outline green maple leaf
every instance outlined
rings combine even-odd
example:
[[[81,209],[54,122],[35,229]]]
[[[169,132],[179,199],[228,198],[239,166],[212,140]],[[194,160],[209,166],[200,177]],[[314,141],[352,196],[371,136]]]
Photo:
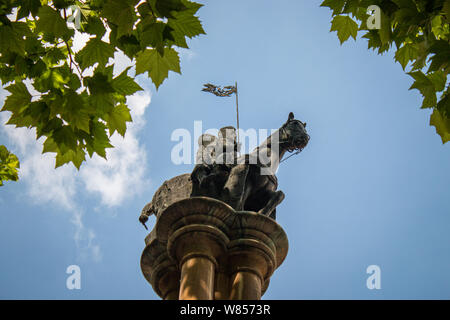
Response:
[[[383,45],[389,45],[392,36],[391,23],[389,16],[383,13],[385,12],[381,11],[381,28],[382,29],[378,30],[380,37],[380,39]]]
[[[34,80],[33,86],[35,89],[43,93],[55,89],[61,89],[67,84],[70,79],[70,75],[66,74],[65,70],[61,67],[57,67],[51,68],[45,70],[39,77]]]
[[[57,153],[56,158],[55,168],[57,168],[67,163],[72,162],[77,169],[79,170],[80,167],[83,161],[85,161],[85,152],[80,148],[75,149],[77,150],[70,150],[63,154]]]
[[[414,60],[417,56],[417,50],[414,44],[406,43],[408,44],[405,44],[400,48],[396,51],[395,56],[396,61],[397,61],[401,64],[404,71],[409,62],[410,61]]]
[[[356,40],[357,33],[358,29],[358,25],[354,20],[347,16],[335,16],[332,21],[332,25],[330,31],[337,31],[337,34],[341,44],[347,40],[350,36],[354,38]]]
[[[104,66],[108,62],[109,58],[113,57],[115,49],[114,46],[101,40],[97,38],[94,38],[89,40],[85,47],[76,54],[76,60],[80,65],[83,70],[90,66],[94,65],[95,63],[99,63],[100,66]]]
[[[171,70],[178,73],[181,73],[180,69],[178,52],[171,48],[165,48],[164,53],[164,57],[160,55],[157,50],[153,49],[148,49],[143,52],[137,56],[136,67],[136,74],[144,73],[147,71],[157,89],[161,85],[164,79],[168,77],[168,72]]]
[[[449,67],[450,65],[450,45],[447,41],[443,40],[439,40],[430,47],[429,51],[434,54],[431,58],[431,63],[428,71],[436,71],[440,69],[445,69]]]
[[[58,146],[51,136],[49,137],[47,137],[43,144],[43,149],[42,153],[57,153],[59,149],[58,150]]]
[[[98,39],[101,39],[105,33],[106,32],[106,28],[104,27],[103,23],[99,17],[94,16],[90,16],[87,18],[87,22],[84,26],[84,31],[91,34],[95,34]]]
[[[185,5],[187,9],[183,11],[175,11],[172,13],[172,17],[168,19],[168,22],[163,34],[163,38],[168,40],[169,45],[173,45],[184,48],[188,48],[185,36],[191,38],[201,34],[205,34],[203,28],[199,19],[195,15],[198,10],[202,5],[194,2],[190,2],[183,0],[183,4]]]
[[[84,82],[90,90],[90,95],[86,98],[88,99],[87,103],[94,112],[100,116],[111,111],[115,104],[116,100],[117,100],[115,96],[116,92],[112,85],[112,78],[112,69],[109,67],[103,70],[96,69],[93,77],[84,78]]]
[[[142,31],[139,32],[139,41],[142,48],[146,48],[146,47],[150,46],[157,49],[163,55],[164,47],[164,29],[166,28],[166,24],[156,20],[147,18],[142,21],[142,25],[140,25]]]
[[[77,138],[71,126],[66,125],[53,131],[52,136],[53,140],[54,140],[58,147],[58,154],[62,155],[69,151],[69,150],[76,151],[77,147]]]
[[[112,80],[111,84],[114,90],[118,93],[124,95],[131,95],[138,91],[144,90],[134,81],[135,80],[127,75],[128,70],[132,67],[128,67],[118,76]]]
[[[429,80],[433,83],[434,87],[437,92],[443,91],[445,88],[447,77],[447,76],[444,72],[440,71],[435,71],[437,72],[428,73],[427,76]]]
[[[4,146],[0,144],[0,186],[3,186],[3,181],[18,181],[18,169],[20,166],[19,159]]]
[[[46,136],[50,136],[52,131],[62,127],[63,123],[62,119],[58,118],[53,118],[43,125],[36,128],[36,135],[37,139],[45,135]]]
[[[434,77],[432,81],[429,77],[428,77],[421,71],[416,71],[407,73],[412,77],[413,77],[415,81],[409,89],[410,90],[415,89],[419,90],[424,98],[423,103],[421,108],[430,108],[435,106],[437,102],[435,82],[438,83],[439,79],[438,77]]]
[[[20,4],[20,8],[19,8],[17,16],[17,20],[21,19],[22,18],[28,17],[30,13],[34,16],[36,16],[40,7],[41,7],[41,1],[39,0],[22,0]]]
[[[64,119],[71,125],[75,128],[82,130],[88,133],[90,132],[89,123],[90,125],[90,117],[84,104],[84,101],[81,96],[74,91],[70,91],[65,95],[63,104],[64,110],[62,115]]]
[[[382,45],[378,32],[374,31],[375,30],[371,30],[361,37],[367,39],[368,39],[368,49],[370,49],[374,50],[379,49]]]
[[[333,15],[337,15],[341,13],[343,9],[345,4],[346,4],[346,0],[326,0],[322,2],[321,7],[327,7],[333,10]]]
[[[168,25],[175,30],[171,34],[175,33],[174,37],[175,36],[182,37],[186,36],[190,38],[194,37],[201,34],[205,34],[205,32],[198,17],[194,16],[194,14],[189,10],[184,11],[173,13],[173,18],[168,18]]]
[[[93,122],[91,129],[92,139],[87,140],[86,148],[91,156],[94,152],[100,156],[106,159],[106,148],[111,148],[113,147],[110,143],[108,136],[106,132],[106,127],[103,123],[99,122]]]
[[[446,0],[443,6],[443,9],[442,10],[448,21],[449,19],[450,21],[450,1]]]
[[[0,111],[10,111],[14,113],[17,113],[23,108],[31,102],[32,97],[28,90],[23,82],[18,82],[11,85],[5,89],[11,93],[6,99],[3,107]]]
[[[48,122],[49,114],[50,114],[50,110],[46,103],[41,100],[35,101],[26,106],[22,112],[21,111],[20,117],[31,119],[30,124],[29,122],[29,127],[35,127],[39,129],[42,125],[44,123]]]
[[[18,114],[12,114],[11,116],[6,123],[6,125],[14,125],[18,128],[19,127],[26,127],[28,128],[32,126],[34,122],[32,118],[28,115],[25,115],[20,113]]]
[[[111,94],[100,93],[102,94],[92,94],[89,96],[88,103],[91,108],[95,110],[96,110],[96,114],[101,115],[108,112],[113,108],[115,103],[114,96]]]
[[[189,47],[186,41],[185,35],[183,35],[183,33],[176,30],[175,30],[168,25],[167,25],[164,31],[164,38],[168,40],[169,41],[167,41],[170,46],[174,45],[178,47],[188,49]]]
[[[43,152],[54,152],[56,156],[56,167],[71,162],[78,168],[85,159],[86,151],[91,157],[95,153],[106,158],[106,148],[111,148],[110,136],[116,132],[124,136],[128,122],[132,121],[130,111],[126,105],[126,97],[142,89],[132,76],[127,76],[129,68],[113,79],[113,66],[105,67],[118,48],[132,59],[136,59],[136,74],[147,72],[158,89],[171,70],[180,73],[180,60],[177,52],[170,47],[174,45],[188,48],[186,39],[205,33],[196,13],[202,5],[188,0],[148,0],[144,2],[137,0],[93,0],[89,1],[61,0],[50,1],[44,0],[7,0],[6,6],[0,7],[1,15],[9,14],[16,9],[18,21],[8,21],[8,16],[0,22],[0,79],[3,84],[14,83],[7,88],[11,92],[1,109],[12,113],[7,123],[36,129],[36,138],[45,137]],[[89,42],[74,56],[82,71],[97,65],[92,76],[79,77],[74,71],[74,64],[67,61],[73,44],[74,31],[68,27],[62,11],[72,4],[80,5],[82,13],[81,30],[91,35]],[[29,79],[40,95],[32,97],[21,79]],[[106,30],[105,21],[111,30],[108,43],[101,40]],[[139,15],[139,22],[135,25]]]
[[[55,47],[53,47],[49,49],[48,50],[45,55],[44,60],[45,61],[49,64],[51,65],[58,64],[60,60],[67,59],[67,55],[61,48]]]
[[[437,108],[444,116],[449,117],[450,115],[450,92],[449,94],[450,89],[448,89],[446,93],[444,93],[437,105]]]
[[[202,7],[203,7],[203,4],[198,3],[188,0],[181,0],[183,4],[187,9],[184,10],[190,11],[192,14],[196,14],[198,10]]]
[[[46,4],[45,6],[40,7],[38,13],[39,19],[36,23],[36,28],[38,32],[42,32],[45,34],[50,34],[58,38],[62,38],[66,40],[73,34],[73,30],[68,28],[65,20],[60,15],[59,11],[55,10]]]
[[[118,33],[114,30],[118,28],[112,28],[112,30],[110,36],[110,40],[113,43],[127,55],[130,59],[134,59],[137,53],[142,49],[141,45],[139,41],[136,37],[135,35],[127,36],[123,36],[116,40],[115,37]]]
[[[6,52],[11,51],[23,56],[25,55],[25,42],[15,30],[10,26],[0,25],[0,52]]]
[[[124,104],[119,104],[108,114],[107,114],[105,118],[109,130],[110,136],[116,131],[122,136],[126,135],[125,134],[126,128],[126,122],[131,122],[132,120],[128,107]]]
[[[435,109],[432,114],[430,118],[430,125],[435,127],[436,128],[436,132],[440,135],[443,143],[450,141],[450,119],[444,116],[439,110]]]
[[[92,77],[88,77],[84,79],[84,83],[88,86],[89,89],[92,94],[99,94],[112,93],[115,91],[114,90],[110,81],[112,77],[110,78],[110,75],[103,72],[101,71],[103,70],[96,69],[94,74]]]
[[[182,11],[182,10],[186,10],[187,8],[183,3],[181,0],[149,0],[149,2],[152,7],[154,11],[158,12],[160,16],[165,17],[173,17],[173,12]]]
[[[117,27],[117,38],[119,38],[123,35],[127,35],[131,34],[136,17],[134,6],[136,1],[128,0],[111,0],[105,2],[102,11],[103,15],[109,20],[107,21],[114,23]]]
[[[420,42],[416,42],[417,53],[417,57],[412,66],[413,70],[421,70],[425,65],[427,61],[427,57],[429,53],[428,50],[428,45],[426,40]]]

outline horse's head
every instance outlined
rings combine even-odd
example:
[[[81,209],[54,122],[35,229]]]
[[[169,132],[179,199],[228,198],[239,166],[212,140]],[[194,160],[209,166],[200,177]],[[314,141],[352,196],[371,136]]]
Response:
[[[291,111],[287,121],[280,129],[280,145],[284,147],[287,151],[302,150],[308,143],[310,138],[306,130],[306,123],[300,122],[302,121],[294,119],[294,115]]]

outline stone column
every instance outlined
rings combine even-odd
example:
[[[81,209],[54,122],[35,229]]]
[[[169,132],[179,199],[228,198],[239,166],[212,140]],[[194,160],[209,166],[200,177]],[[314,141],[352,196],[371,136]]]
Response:
[[[170,235],[168,249],[170,254],[179,264],[181,271],[181,277],[179,297],[180,300],[213,300],[215,270],[218,266],[216,258],[225,251],[227,239],[226,235],[218,229],[209,225],[192,224],[178,229]]]
[[[235,240],[230,243],[229,251],[231,275],[231,286],[230,299],[235,300],[260,300],[262,292],[262,287],[264,282],[264,278],[268,276],[273,272],[274,264],[274,256],[270,249],[259,243],[255,240],[241,238]]]
[[[216,272],[215,287],[214,296],[214,300],[225,300],[229,299],[229,288],[230,290],[229,276],[227,268],[228,262],[226,254],[219,259],[219,266]]]
[[[181,273],[179,296],[179,300],[210,300],[214,299],[215,274],[218,267],[217,259],[225,253],[229,239],[227,235],[228,229],[224,221],[234,212],[232,208],[220,201],[205,197],[195,197],[176,202],[167,208],[159,218],[156,227],[157,239],[163,241],[167,240],[167,251],[170,257],[177,263]]]
[[[229,264],[231,288],[229,297],[233,300],[260,300],[263,293],[267,288],[270,277],[274,271],[282,262],[286,256],[288,248],[288,244],[286,235],[281,227],[272,219],[254,212],[247,212],[244,211],[235,213],[235,217],[229,222],[230,228],[230,241],[228,247]]]

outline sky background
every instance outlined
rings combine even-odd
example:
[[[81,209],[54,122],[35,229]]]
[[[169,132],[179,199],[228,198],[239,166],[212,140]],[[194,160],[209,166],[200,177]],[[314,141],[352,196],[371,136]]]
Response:
[[[393,59],[393,52],[380,56],[368,50],[366,39],[351,40],[340,47],[336,34],[329,32],[331,10],[318,7],[321,1],[285,0],[279,2],[246,0],[209,1],[198,13],[207,34],[189,41],[190,50],[181,50],[182,75],[171,73],[158,91],[145,76],[138,76],[139,83],[146,89],[129,99],[135,122],[130,126],[124,140],[116,134],[113,138],[114,149],[108,153],[108,162],[95,157],[84,164],[79,172],[71,165],[55,169],[52,154],[40,155],[42,141],[36,142],[33,131],[0,126],[0,142],[18,155],[21,161],[20,182],[7,182],[0,190],[0,299],[159,299],[141,274],[139,262],[147,231],[137,222],[140,211],[164,180],[192,170],[193,165],[174,165],[171,160],[171,151],[177,142],[171,141],[171,133],[179,127],[193,132],[194,121],[202,120],[204,129],[235,125],[234,98],[218,98],[200,91],[205,82],[228,86],[238,80],[239,89],[240,123],[242,128],[270,129],[281,127],[291,110],[299,120],[306,121],[311,140],[302,153],[281,164],[278,173],[279,187],[287,196],[277,210],[277,220],[287,233],[290,247],[285,261],[272,277],[270,287],[262,299],[450,299],[450,199],[449,195],[450,167],[450,145],[443,145],[434,128],[429,126],[430,110],[419,110],[422,100],[418,91],[407,91],[413,81]],[[381,269],[381,290],[369,290],[366,286],[368,265],[378,265]],[[66,268],[74,264],[81,267],[81,290],[68,290]],[[117,56],[117,71],[128,64],[125,58]],[[0,119],[3,124],[9,116],[1,112]],[[0,91],[2,106],[6,92]]]

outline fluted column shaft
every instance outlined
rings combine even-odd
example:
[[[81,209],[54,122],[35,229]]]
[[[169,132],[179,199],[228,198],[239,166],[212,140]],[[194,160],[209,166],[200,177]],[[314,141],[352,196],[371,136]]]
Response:
[[[219,261],[219,266],[217,271],[216,272],[215,284],[214,293],[214,299],[217,300],[225,300],[229,299],[230,289],[230,278],[227,269],[227,263],[226,256],[220,260]]]
[[[240,238],[230,242],[229,247],[229,263],[231,288],[229,298],[233,300],[260,300],[265,277],[270,276],[273,271],[274,262],[275,258],[269,247],[253,239]]]
[[[172,257],[178,261],[181,272],[181,276],[179,296],[179,300],[212,300],[214,297],[214,278],[217,265],[216,258],[223,253],[225,246],[224,240],[227,238],[221,231],[212,226],[204,226],[195,224],[182,227],[174,232],[169,239],[169,251]]]
[[[225,225],[220,214],[222,211],[205,212],[204,214],[192,212],[188,215],[183,216],[174,222],[167,231],[168,239],[167,250],[170,257],[177,262],[181,273],[179,296],[179,300],[214,300],[215,276],[218,267],[217,259],[225,254],[229,238],[222,230]],[[226,210],[230,213],[226,206]]]

